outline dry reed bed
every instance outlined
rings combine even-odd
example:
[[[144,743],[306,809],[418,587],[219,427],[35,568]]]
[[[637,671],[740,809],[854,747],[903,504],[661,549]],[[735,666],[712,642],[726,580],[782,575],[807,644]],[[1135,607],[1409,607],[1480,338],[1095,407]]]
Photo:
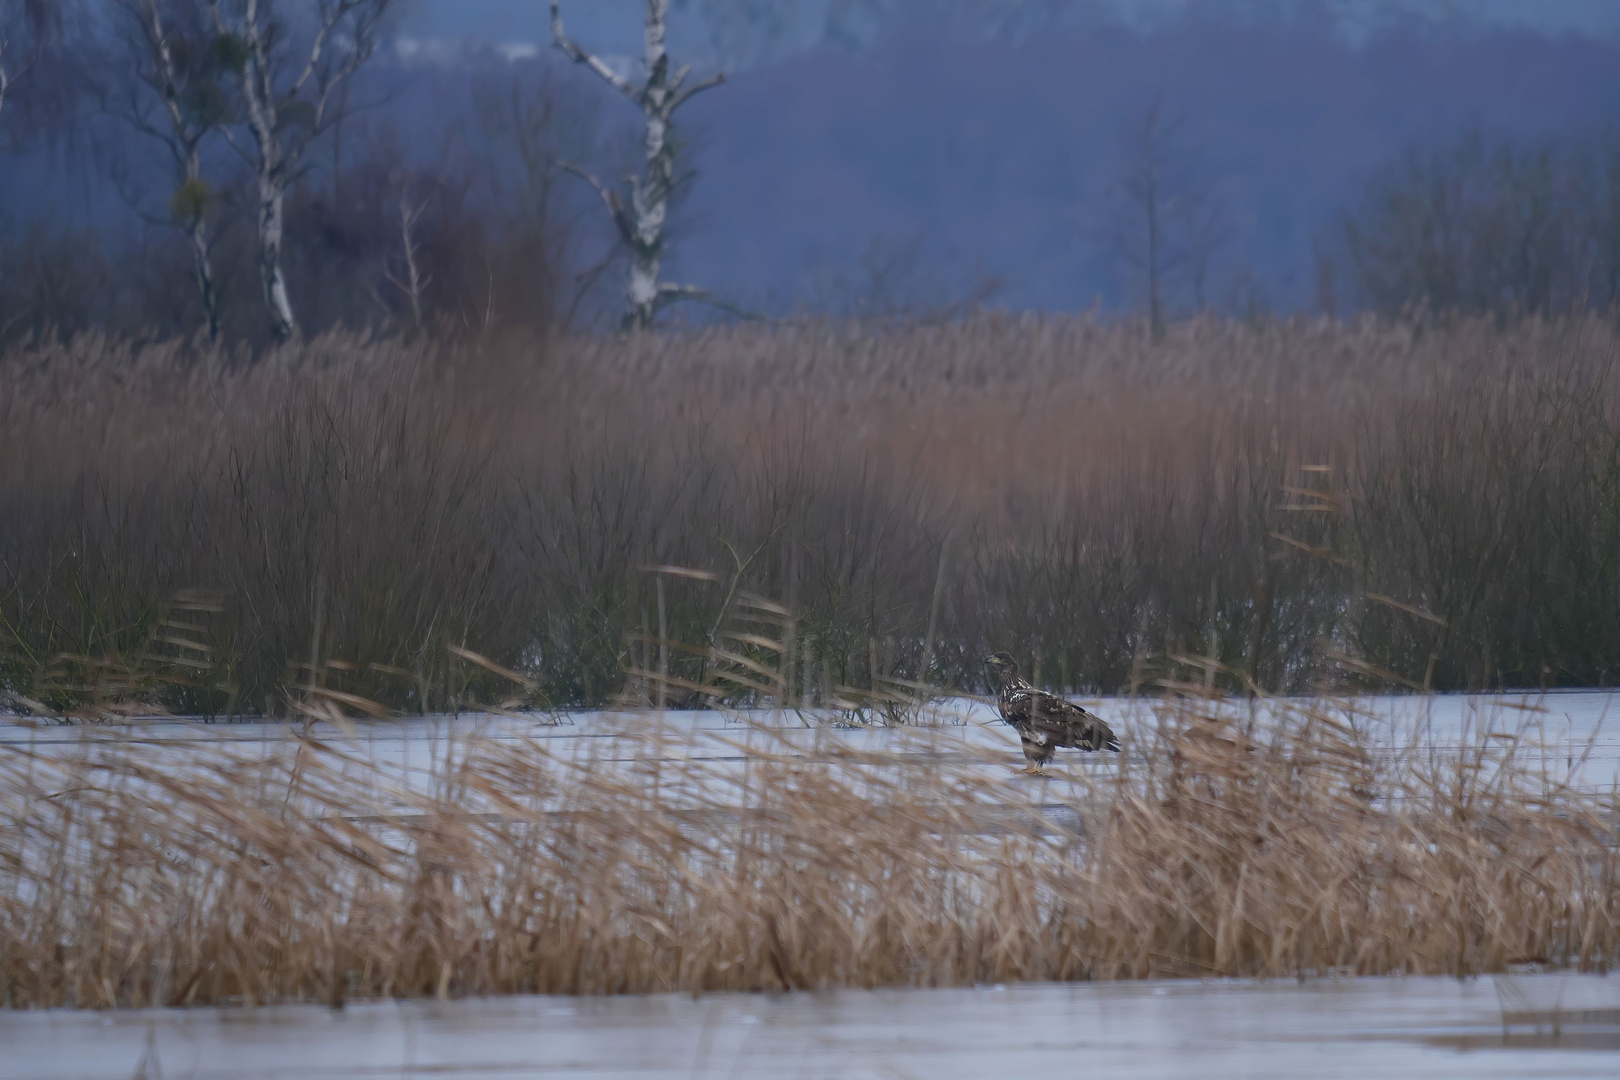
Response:
[[[1378,745],[1329,705],[1281,706],[1264,729],[1186,699],[1162,705],[1158,725],[1142,725],[1113,770],[1092,759],[1042,784],[1012,777],[1013,753],[985,762],[937,752],[920,732],[892,752],[827,751],[811,758],[757,740],[739,762],[665,759],[663,735],[626,736],[594,763],[552,757],[542,745],[459,739],[441,746],[433,786],[410,793],[389,774],[313,739],[284,754],[244,756],[222,746],[166,756],[149,745],[112,737],[66,755],[7,751],[0,758],[0,1000],[12,1007],[95,1007],[533,992],[598,994],[1189,976],[1489,972],[1525,960],[1604,971],[1620,957],[1620,871],[1614,797],[1564,788],[1513,740],[1477,739],[1450,755]]]
[[[1620,665],[1620,393],[1614,320],[1592,313],[1553,320],[1380,323],[1186,321],[1154,347],[1141,326],[1088,319],[985,315],[949,325],[804,324],[630,338],[441,343],[334,336],[254,362],[182,342],[138,343],[94,336],[7,353],[0,373],[0,690],[70,712],[98,671],[123,670],[142,705],[200,714],[280,713],[313,653],[375,676],[326,672],[332,686],[404,710],[453,710],[478,674],[449,660],[448,646],[467,647],[533,679],[551,706],[599,705],[623,690],[634,647],[658,618],[651,564],[712,570],[719,587],[670,586],[668,636],[704,648],[731,582],[794,607],[799,697],[899,678],[972,688],[986,652],[1007,648],[1039,683],[1073,691],[1114,691],[1166,673],[1165,655],[1216,656],[1223,686],[1307,691],[1326,682],[1467,689],[1610,683]],[[201,591],[220,609],[186,621],[191,666],[151,667],[178,595]],[[699,678],[701,661],[681,653],[675,675]]]

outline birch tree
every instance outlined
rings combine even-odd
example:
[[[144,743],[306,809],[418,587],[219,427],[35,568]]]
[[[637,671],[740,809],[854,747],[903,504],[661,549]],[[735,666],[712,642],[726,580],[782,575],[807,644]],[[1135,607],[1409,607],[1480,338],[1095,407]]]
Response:
[[[248,137],[244,154],[254,171],[256,184],[258,260],[264,300],[274,335],[283,342],[296,336],[299,328],[282,267],[286,195],[310,146],[340,119],[337,93],[375,52],[382,22],[396,0],[314,0],[309,37],[302,47],[296,44],[292,25],[278,13],[275,0],[208,0],[221,48],[235,60]]]
[[[216,197],[203,175],[203,148],[206,138],[217,133],[228,112],[218,51],[196,8],[150,0],[114,0],[125,15],[136,83],[158,100],[161,118],[154,119],[142,101],[131,102],[124,117],[135,129],[163,144],[172,159],[175,182],[168,204],[169,220],[186,234],[191,248],[194,281],[197,287],[210,340],[219,338],[221,300],[212,262],[211,207]]]
[[[556,46],[575,63],[584,65],[640,111],[645,125],[642,171],[625,179],[626,197],[576,164],[567,168],[590,184],[605,205],[630,258],[626,287],[626,310],[622,324],[629,329],[651,328],[659,312],[671,303],[685,299],[712,299],[704,289],[659,280],[666,251],[666,227],[670,200],[678,182],[673,120],[678,110],[699,93],[724,83],[724,73],[688,83],[691,65],[681,65],[672,72],[666,44],[670,0],[645,0],[643,70],[639,83],[619,74],[601,56],[588,52],[566,35],[558,0],[550,0],[551,30]]]

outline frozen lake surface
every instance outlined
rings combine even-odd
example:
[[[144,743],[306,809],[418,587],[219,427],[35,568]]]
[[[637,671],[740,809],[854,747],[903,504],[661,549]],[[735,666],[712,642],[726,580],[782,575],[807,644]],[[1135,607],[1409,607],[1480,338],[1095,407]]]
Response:
[[[825,717],[788,711],[572,713],[559,718],[480,715],[408,717],[385,721],[357,721],[341,730],[319,724],[316,735],[354,757],[395,771],[409,787],[429,779],[448,736],[473,736],[496,741],[534,741],[550,755],[574,759],[645,761],[648,731],[662,732],[665,761],[741,761],[742,746],[816,758],[853,751],[926,751],[911,758],[899,753],[889,765],[927,767],[942,755],[1019,767],[1023,764],[1016,736],[985,703],[954,698],[927,709],[924,725],[893,728],[834,726]],[[1570,778],[1587,787],[1606,788],[1620,780],[1620,716],[1609,722],[1617,702],[1614,690],[1535,694],[1388,696],[1316,700],[1323,712],[1366,732],[1368,744],[1390,758],[1418,751],[1445,753],[1486,742],[1497,752],[1512,744],[1561,779]],[[173,719],[138,721],[126,726],[62,726],[0,718],[0,751],[9,746],[61,754],[108,736],[171,747],[181,762],[188,746],[206,744],[268,755],[295,751],[287,723],[204,724]],[[1079,699],[1119,731],[1127,750],[1161,720],[1162,704],[1146,699]],[[1081,770],[1094,777],[1110,772],[1118,758],[1061,751],[1052,768],[1055,774]],[[1233,701],[1190,707],[1263,720],[1267,706]]]
[[[10,1080],[76,1077],[97,1080],[296,1077],[302,1080],[360,1076],[589,1077],[598,1080],[662,1077],[828,1080],[1019,1077],[1129,1077],[1133,1080],[1353,1078],[1610,1078],[1620,1075],[1620,977],[1545,974],[1466,980],[1427,978],[1258,983],[1182,981],[786,994],[590,998],[526,997],[462,1001],[353,1004],[340,1012],[322,1006],[97,1012],[0,1013],[0,1073]]]
[[[792,994],[573,998],[551,997],[355,1003],[340,1011],[318,1006],[173,1010],[0,1012],[0,1080],[64,1077],[156,1079],[463,1075],[572,1077],[901,1078],[1092,1076],[1235,1078],[1358,1077],[1620,1077],[1620,977],[1529,974],[1468,980],[1375,978],[1264,983],[1175,981]],[[1014,735],[981,703],[951,702],[925,728],[867,729],[809,724],[793,713],[576,714],[560,724],[519,717],[411,718],[319,730],[364,775],[380,766],[408,789],[431,784],[447,746],[463,735],[536,747],[562,759],[699,762],[724,775],[752,747],[815,758],[864,750],[889,752],[877,768],[932,768],[956,754],[972,769],[1015,771],[1022,762]],[[1614,696],[1606,691],[1523,696],[1369,698],[1319,703],[1341,721],[1364,728],[1377,754],[1452,753],[1465,746],[1519,747],[1585,786],[1608,788],[1620,767],[1620,725],[1607,723]],[[295,753],[300,744],[281,723],[206,724],[162,720],[122,727],[62,727],[0,720],[0,748],[69,757],[105,741],[130,740],[180,767],[202,747],[268,757]],[[1122,733],[1127,751],[1162,719],[1144,702],[1088,702]],[[1063,753],[1054,773],[1107,775],[1118,758]]]

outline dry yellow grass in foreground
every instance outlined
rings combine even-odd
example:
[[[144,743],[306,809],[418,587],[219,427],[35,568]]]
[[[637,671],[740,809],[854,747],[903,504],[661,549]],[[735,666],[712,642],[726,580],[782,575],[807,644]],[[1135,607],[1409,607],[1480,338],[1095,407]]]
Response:
[[[432,783],[405,792],[388,770],[310,739],[268,756],[104,739],[64,757],[0,750],[0,997],[9,1007],[108,1006],[540,992],[593,994],[1220,975],[1496,971],[1519,960],[1604,970],[1620,953],[1614,797],[1564,789],[1511,741],[1481,739],[1449,753],[1380,746],[1326,706],[1281,707],[1274,725],[1215,719],[1204,703],[1166,704],[1159,725],[1140,725],[1121,758],[1072,762],[1047,784],[1012,779],[1012,759],[983,761],[950,740],[911,731],[882,754],[854,750],[833,737],[808,757],[762,731],[739,730],[733,761],[675,754],[656,731],[598,742],[613,749],[590,763],[551,755],[544,744],[461,739],[441,745]]]

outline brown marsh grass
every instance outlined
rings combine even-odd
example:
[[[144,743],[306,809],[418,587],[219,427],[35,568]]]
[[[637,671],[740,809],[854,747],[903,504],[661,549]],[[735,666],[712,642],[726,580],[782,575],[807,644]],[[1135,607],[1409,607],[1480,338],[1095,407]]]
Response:
[[[1086,318],[985,315],[941,325],[807,323],[640,337],[435,343],[334,336],[258,360],[185,342],[141,343],[94,335],[10,351],[0,362],[0,689],[15,708],[66,714],[97,703],[216,716],[280,712],[309,675],[401,711],[445,711],[498,692],[499,678],[454,660],[450,646],[472,650],[533,681],[537,704],[597,705],[624,691],[636,648],[659,619],[653,565],[707,568],[723,583],[667,582],[666,636],[706,647],[735,587],[783,599],[797,612],[795,698],[896,678],[972,688],[990,648],[1010,649],[1038,683],[1071,691],[1114,691],[1165,674],[1168,655],[1216,656],[1226,689],[1304,690],[1332,684],[1446,689],[1609,684],[1620,665],[1620,412],[1613,319],[1584,313],[1549,320],[1375,322],[1190,320],[1154,346],[1141,326]],[[700,678],[702,655],[679,654],[674,674]]]
[[[1475,737],[1445,752],[1381,742],[1337,705],[1280,705],[1268,723],[1188,698],[1160,704],[1158,724],[1132,723],[1117,768],[1063,761],[1049,783],[1013,779],[1016,751],[976,754],[935,731],[897,732],[885,751],[819,738],[815,752],[763,730],[733,729],[733,755],[672,754],[680,739],[647,723],[586,758],[554,750],[558,742],[447,737],[436,746],[431,781],[409,785],[335,730],[264,753],[210,741],[178,747],[116,737],[0,754],[0,1001],[11,1007],[110,1007],[532,993],[616,993],[955,985],[1007,981],[1361,973],[1485,973],[1528,962],[1603,972],[1620,958],[1615,799],[1565,787],[1523,740]]]

